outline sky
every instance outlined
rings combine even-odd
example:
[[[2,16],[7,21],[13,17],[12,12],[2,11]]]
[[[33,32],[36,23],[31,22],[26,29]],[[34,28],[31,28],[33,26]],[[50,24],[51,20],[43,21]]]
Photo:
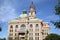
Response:
[[[7,39],[8,35],[8,21],[12,20],[19,17],[22,12],[24,9],[28,12],[30,8],[30,5],[32,2],[33,1],[34,5],[35,5],[36,13],[36,17],[43,20],[44,22],[48,22],[50,26],[50,33],[52,33],[59,34],[60,36],[60,29],[56,28],[55,27],[51,22],[51,21],[55,21],[60,19],[59,18],[56,14],[55,16],[55,7],[57,4],[57,0],[6,0],[0,0],[0,22],[2,29],[2,31],[0,33],[0,38],[2,38],[6,37]],[[28,14],[28,13],[27,12],[27,14]]]

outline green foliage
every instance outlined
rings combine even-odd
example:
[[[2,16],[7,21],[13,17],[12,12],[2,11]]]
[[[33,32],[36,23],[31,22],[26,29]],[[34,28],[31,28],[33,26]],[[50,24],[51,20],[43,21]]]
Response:
[[[9,37],[8,40],[13,40],[13,38],[11,37]]]
[[[52,20],[52,23],[57,27],[55,28],[60,28],[60,21],[53,22]]]
[[[55,8],[56,13],[54,14],[59,15],[60,15],[60,0],[58,0],[58,3]]]
[[[58,5],[56,5],[55,9],[56,13],[54,13],[60,17],[60,0],[58,0]],[[60,28],[60,20],[55,22],[53,20],[53,24],[57,27],[55,28]]]
[[[60,40],[60,35],[54,34],[50,34],[43,40]]]
[[[6,40],[6,38],[0,38],[0,40]]]
[[[55,7],[56,13],[54,14],[59,15],[60,15],[60,6],[57,6]]]
[[[1,33],[2,29],[0,26],[0,31]]]
[[[3,39],[6,40],[6,38]]]
[[[58,28],[60,28],[60,21],[58,22],[54,22],[54,25]]]

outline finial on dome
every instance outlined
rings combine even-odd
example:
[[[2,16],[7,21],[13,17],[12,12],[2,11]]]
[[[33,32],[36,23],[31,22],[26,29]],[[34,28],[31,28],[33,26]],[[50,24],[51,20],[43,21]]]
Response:
[[[36,9],[35,8],[35,7],[33,2],[33,0],[30,6],[30,8]]]
[[[32,3],[33,5],[33,0]]]

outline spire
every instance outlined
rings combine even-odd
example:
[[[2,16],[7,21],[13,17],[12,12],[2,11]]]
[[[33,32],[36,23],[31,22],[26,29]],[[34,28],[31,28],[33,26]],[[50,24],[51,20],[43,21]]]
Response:
[[[35,7],[33,2],[33,0],[30,6],[30,8],[36,9],[35,8]]]
[[[29,19],[35,18],[36,16],[36,12],[35,7],[33,3],[33,1],[30,6],[29,17]]]

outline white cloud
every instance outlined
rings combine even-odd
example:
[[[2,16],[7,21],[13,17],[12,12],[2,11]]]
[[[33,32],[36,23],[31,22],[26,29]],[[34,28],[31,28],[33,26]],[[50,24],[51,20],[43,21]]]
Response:
[[[8,21],[12,19],[17,17],[18,16],[14,13],[16,13],[14,8],[12,6],[8,5],[2,5],[0,8],[0,20],[3,21]]]
[[[55,20],[60,20],[59,16],[55,15],[49,15],[51,16],[46,16],[48,17],[44,18],[44,20],[48,20],[46,19],[53,21],[53,20],[57,21]]]

